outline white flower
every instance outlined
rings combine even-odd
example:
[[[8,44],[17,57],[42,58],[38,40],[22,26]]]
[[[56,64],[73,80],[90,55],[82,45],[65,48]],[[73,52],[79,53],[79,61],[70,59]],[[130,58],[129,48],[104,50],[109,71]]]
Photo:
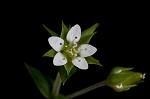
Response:
[[[54,57],[53,62],[54,65],[57,66],[61,66],[66,64],[67,63],[67,59],[66,55],[68,55],[71,60],[72,58],[72,63],[77,67],[81,69],[88,69],[88,64],[85,58],[83,57],[87,57],[93,55],[97,50],[94,46],[87,44],[82,44],[82,45],[78,47],[77,42],[80,40],[81,36],[81,29],[79,25],[77,24],[71,28],[68,33],[66,37],[66,40],[70,43],[67,45],[65,45],[65,43],[63,39],[59,37],[53,36],[48,38],[48,41],[51,46],[54,50],[58,52]]]

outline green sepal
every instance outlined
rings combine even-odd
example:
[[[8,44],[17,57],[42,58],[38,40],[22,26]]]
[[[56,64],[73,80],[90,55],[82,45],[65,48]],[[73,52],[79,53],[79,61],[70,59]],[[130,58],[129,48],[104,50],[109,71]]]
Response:
[[[81,37],[81,38],[78,43],[79,45],[87,43],[89,43],[94,34],[96,34],[95,29],[96,31],[96,29],[99,25],[99,23],[97,23],[93,25],[82,32]]]
[[[97,65],[102,66],[99,61],[99,60],[96,59],[91,56],[85,58],[88,63],[89,64],[93,64]]]
[[[69,30],[67,26],[63,23],[63,22],[62,20],[62,25],[61,36],[60,37],[64,40],[66,41],[66,37]]]
[[[66,70],[68,75],[70,74],[70,72],[74,66],[72,63],[73,62],[67,62],[64,66]]]
[[[57,36],[59,35],[45,25],[43,24],[42,26],[46,29],[51,36]]]
[[[59,68],[58,66],[58,71],[59,71],[61,78],[63,86],[67,80],[77,71],[76,67],[73,67],[70,72],[68,76],[68,74],[64,66],[60,66]]]
[[[42,56],[45,57],[54,57],[55,56],[57,52],[53,49],[52,49],[48,51]]]

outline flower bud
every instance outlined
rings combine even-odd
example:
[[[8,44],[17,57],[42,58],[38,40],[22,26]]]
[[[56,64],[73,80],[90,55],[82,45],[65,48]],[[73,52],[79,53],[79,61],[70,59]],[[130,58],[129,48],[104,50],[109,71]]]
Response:
[[[145,77],[145,74],[143,74],[139,72],[129,71],[133,69],[133,68],[118,67],[114,67],[111,71],[106,81],[107,86],[108,86],[115,90],[116,92],[120,92],[128,90],[133,87],[137,86],[138,83],[142,82]]]

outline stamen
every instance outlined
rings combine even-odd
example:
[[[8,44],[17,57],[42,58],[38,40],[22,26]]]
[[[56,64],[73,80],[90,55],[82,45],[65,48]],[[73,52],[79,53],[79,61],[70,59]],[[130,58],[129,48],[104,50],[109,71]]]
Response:
[[[77,43],[72,43],[73,48],[77,47]]]
[[[75,57],[78,55],[76,54],[71,55],[74,57]]]
[[[73,46],[76,44],[72,43],[72,47]]]
[[[74,38],[77,39],[77,37]]]

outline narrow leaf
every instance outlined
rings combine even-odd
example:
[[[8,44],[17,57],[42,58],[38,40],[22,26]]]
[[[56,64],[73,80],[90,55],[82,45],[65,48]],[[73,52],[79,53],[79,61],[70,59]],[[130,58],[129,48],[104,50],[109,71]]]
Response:
[[[35,83],[37,87],[41,93],[44,97],[49,98],[50,96],[50,87],[48,81],[49,80],[45,78],[47,77],[41,72],[35,68],[25,63],[24,65],[25,65],[28,71]]]
[[[43,24],[43,27],[49,32],[51,36],[58,36],[58,34],[53,31]]]
[[[64,66],[60,66],[62,67],[58,67],[58,70],[60,74],[63,85],[64,85],[67,80],[77,71],[76,67],[73,67],[70,72],[69,75],[68,75],[66,70]]]
[[[63,23],[63,22],[62,20],[62,24],[61,37],[62,39],[66,40],[66,36],[69,30],[67,26]]]
[[[55,56],[57,52],[53,49],[50,50],[43,55],[43,57],[54,57]]]
[[[89,64],[93,64],[97,65],[102,66],[99,61],[100,60],[95,59],[91,56],[87,57],[86,58],[86,59],[88,63]]]

